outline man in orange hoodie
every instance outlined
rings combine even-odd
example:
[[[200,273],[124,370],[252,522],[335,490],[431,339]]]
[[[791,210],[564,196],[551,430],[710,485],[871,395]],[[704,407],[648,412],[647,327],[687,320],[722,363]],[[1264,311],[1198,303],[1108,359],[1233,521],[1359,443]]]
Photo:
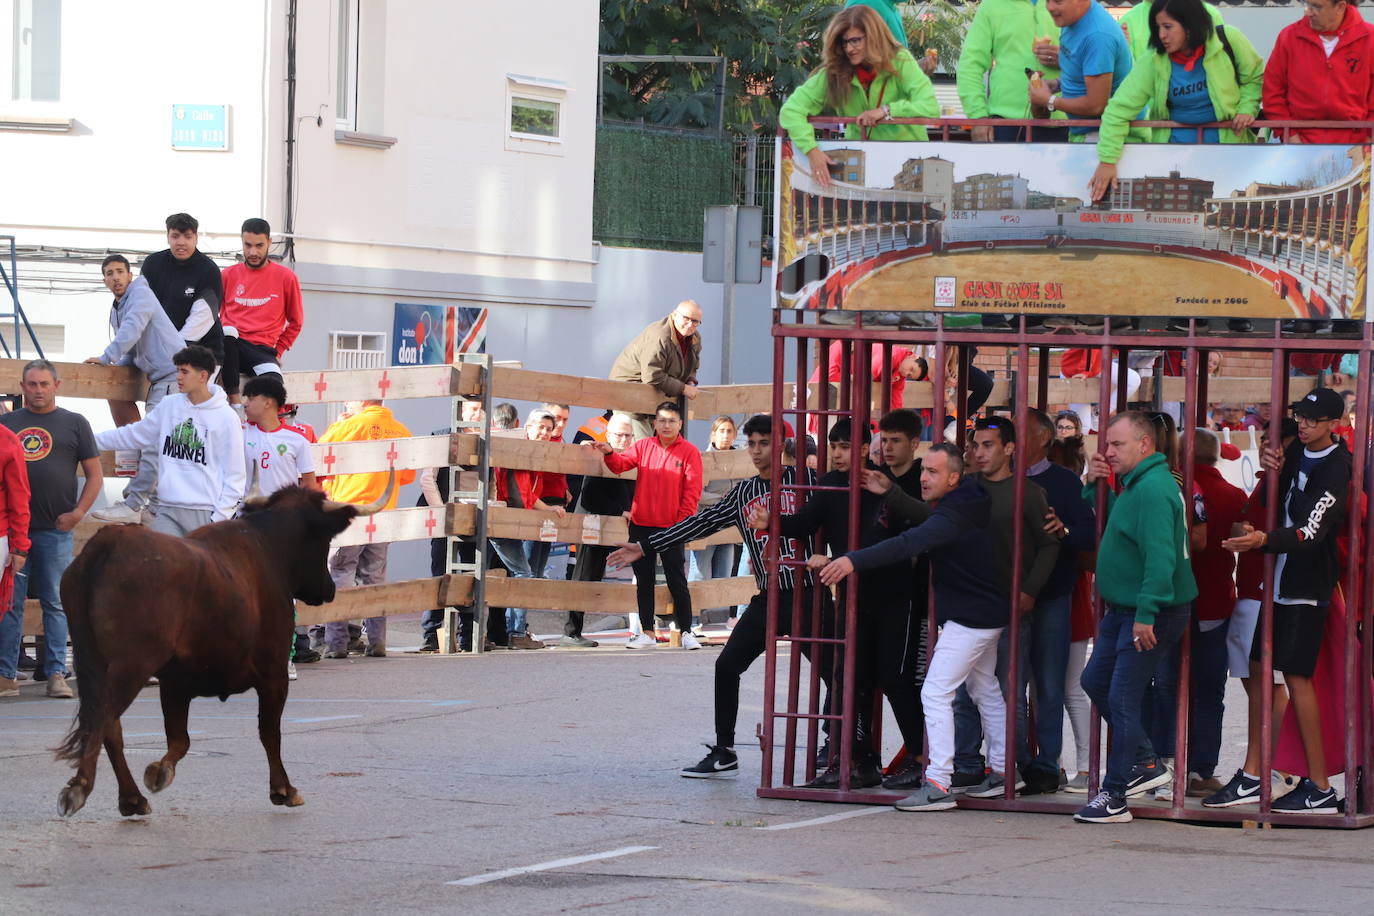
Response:
[[[410,438],[411,432],[396,419],[379,399],[348,403],[346,413],[331,425],[320,438],[321,443]],[[330,572],[337,589],[359,586],[385,582],[388,543],[384,542],[336,547],[330,559]],[[389,472],[369,472],[329,477],[323,484],[329,500],[366,504],[379,500],[387,487]],[[326,658],[347,658],[349,637],[347,621],[329,622],[325,629]],[[374,657],[385,657],[386,617],[372,617],[362,621],[367,643],[364,654]],[[396,488],[414,482],[416,475],[412,469],[396,472]],[[396,507],[397,494],[394,490],[385,508],[389,510]]]

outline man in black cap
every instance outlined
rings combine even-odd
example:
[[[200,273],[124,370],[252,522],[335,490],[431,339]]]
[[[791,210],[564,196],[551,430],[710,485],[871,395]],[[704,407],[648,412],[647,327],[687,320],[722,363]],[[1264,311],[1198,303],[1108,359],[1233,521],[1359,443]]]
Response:
[[[1329,604],[1341,574],[1336,537],[1346,513],[1352,458],[1335,429],[1344,412],[1344,400],[1335,390],[1318,387],[1290,407],[1298,422],[1298,440],[1285,450],[1265,449],[1260,462],[1270,473],[1279,473],[1279,527],[1272,531],[1255,530],[1247,521],[1244,534],[1223,541],[1222,547],[1236,551],[1261,550],[1279,555],[1276,563],[1272,639],[1273,669],[1283,673],[1300,734],[1309,773],[1292,792],[1273,802],[1272,810],[1293,813],[1337,814],[1343,806],[1329,782],[1322,735],[1320,707],[1312,680],[1323,638]],[[1249,724],[1252,750],[1246,764],[1222,790],[1202,802],[1209,807],[1227,807],[1259,801],[1258,738],[1260,731],[1262,690],[1250,691]],[[1251,682],[1261,684],[1262,671],[1259,660],[1262,641],[1257,632],[1251,650]]]

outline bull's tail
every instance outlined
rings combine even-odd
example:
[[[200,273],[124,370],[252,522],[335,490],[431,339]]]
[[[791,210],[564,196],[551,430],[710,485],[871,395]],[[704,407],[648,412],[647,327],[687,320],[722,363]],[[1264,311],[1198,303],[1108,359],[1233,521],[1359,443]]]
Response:
[[[54,751],[57,759],[77,763],[84,754],[89,740],[103,729],[106,683],[107,661],[97,644],[93,620],[95,592],[109,565],[112,544],[106,538],[94,538],[83,550],[68,568],[61,585],[61,595],[68,620],[75,667],[79,675],[79,707],[73,724],[62,742]]]

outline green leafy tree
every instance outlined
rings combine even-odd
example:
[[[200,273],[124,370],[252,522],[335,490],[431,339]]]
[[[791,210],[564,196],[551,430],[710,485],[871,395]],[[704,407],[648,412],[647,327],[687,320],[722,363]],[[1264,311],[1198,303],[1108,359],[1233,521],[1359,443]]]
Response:
[[[919,60],[928,48],[938,52],[938,66],[949,74],[954,72],[968,26],[977,8],[977,2],[955,4],[950,0],[927,0],[923,2],[908,4],[903,11],[903,22],[909,46]]]
[[[725,93],[725,130],[744,135],[775,128],[778,108],[789,93],[806,79],[820,61],[819,40],[827,21],[839,8],[839,3],[814,0],[601,0],[600,52],[604,54],[723,56],[728,60]],[[602,84],[604,116],[609,120],[642,121],[665,127],[714,129],[717,125],[716,73],[711,65],[652,62],[607,65]]]

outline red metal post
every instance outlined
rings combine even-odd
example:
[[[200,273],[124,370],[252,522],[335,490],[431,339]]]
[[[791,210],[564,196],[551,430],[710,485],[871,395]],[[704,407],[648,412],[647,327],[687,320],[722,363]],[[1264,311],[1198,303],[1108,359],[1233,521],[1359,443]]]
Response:
[[[1271,773],[1273,754],[1272,708],[1273,704],[1273,636],[1272,632],[1275,577],[1275,555],[1266,553],[1264,559],[1265,584],[1260,616],[1253,639],[1260,640],[1260,682],[1251,686],[1261,691],[1260,751],[1260,811],[1262,816],[1270,814],[1272,799]],[[1281,419],[1288,392],[1288,352],[1281,343],[1271,351],[1271,416],[1268,443],[1270,448],[1282,449]],[[1265,531],[1272,531],[1278,526],[1278,472],[1265,472]],[[1279,333],[1276,321],[1275,336]]]
[[[1022,560],[1025,544],[1023,518],[1027,463],[1026,459],[1027,433],[1029,428],[1027,406],[1029,395],[1029,347],[1023,342],[1017,346],[1017,371],[1015,383],[1016,428],[1015,465],[1013,478],[1012,559],[1009,600],[1010,608],[1007,674],[1009,703],[1006,710],[1006,739],[1004,769],[1004,799],[1011,800],[1016,798],[1017,715],[1023,698],[1020,686],[1019,647],[1023,637],[1021,601],[1023,575]]]
[[[1189,752],[1189,725],[1191,709],[1191,657],[1193,622],[1199,615],[1195,605],[1178,647],[1179,659],[1178,693],[1176,706],[1174,771],[1172,808],[1181,812],[1185,807]],[[1184,421],[1179,432],[1181,437],[1180,462],[1184,479],[1183,494],[1187,530],[1184,537],[1190,537],[1193,515],[1195,476],[1194,455],[1196,436],[1196,424],[1187,421],[1194,415],[1197,383],[1199,377],[1198,350],[1190,345],[1185,352],[1185,396],[1180,414]],[[1155,374],[1156,385],[1163,385],[1163,374]],[[1190,322],[1189,343],[1193,341],[1192,321]],[[1192,555],[1191,544],[1188,555]]]
[[[768,502],[770,510],[769,539],[765,552],[766,581],[767,585],[765,635],[765,686],[763,705],[761,788],[770,789],[773,785],[773,757],[775,726],[775,703],[777,664],[777,615],[779,611],[778,543],[781,507],[780,492],[781,485],[782,429],[786,338],[780,331],[779,314],[774,314],[774,381],[772,399],[773,434],[771,440],[770,488]]]

